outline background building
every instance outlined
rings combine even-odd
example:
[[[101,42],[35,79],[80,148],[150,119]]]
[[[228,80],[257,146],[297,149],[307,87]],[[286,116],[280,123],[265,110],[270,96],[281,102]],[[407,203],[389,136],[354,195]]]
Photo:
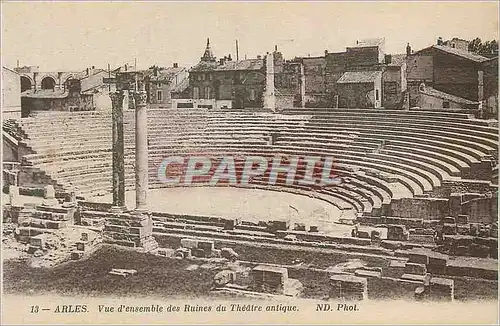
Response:
[[[155,109],[162,108],[171,108],[173,104],[172,99],[172,93],[181,92],[188,87],[189,83],[187,69],[183,67],[178,67],[178,63],[174,63],[172,67],[166,67],[168,68],[154,66],[145,72],[144,70],[146,86],[146,90],[148,93],[148,102],[150,103],[150,107]]]
[[[21,118],[21,83],[19,74],[15,71],[5,67],[2,67],[2,115],[3,119],[16,118]]]
[[[438,91],[477,103],[477,109],[479,109],[485,99],[491,98],[498,94],[497,82],[493,81],[498,79],[498,72],[495,67],[497,67],[498,58],[489,59],[485,57],[463,50],[443,45],[434,45],[411,54],[408,58],[408,70],[409,98],[410,106],[415,106],[421,104],[428,106],[429,104],[422,103],[422,99],[419,99],[419,88],[422,83]],[[485,76],[487,76],[488,86],[485,91]],[[443,105],[447,106],[446,101]]]
[[[464,51],[468,51],[469,45],[469,41],[455,37],[455,38],[452,39],[447,41],[442,42],[442,41],[443,40],[439,41],[443,43],[438,45],[450,46],[449,47],[458,49]]]
[[[206,48],[200,62],[195,66],[189,70],[189,86],[186,91],[178,95],[180,98],[174,99],[175,107],[194,107],[217,108],[223,107],[242,108],[248,107],[253,108],[263,108],[263,95],[265,90],[266,72],[264,59],[260,56],[255,59],[235,60],[229,55],[222,57],[218,61],[212,52],[209,40],[207,40]]]
[[[111,109],[111,101],[109,98],[109,92],[115,90],[113,85],[104,84],[104,78],[111,76],[111,72],[93,67],[89,67],[82,72],[39,72],[37,67],[15,68],[20,71],[21,95],[22,116],[25,117],[34,112],[41,111],[86,111],[98,109]]]
[[[330,53],[326,51],[323,57],[307,57],[301,58],[304,66],[305,76],[305,89],[306,107],[362,107],[366,108],[373,107],[402,108],[407,87],[405,54],[385,55],[385,42],[383,38],[374,39],[358,40],[353,46],[347,47],[345,52]]]

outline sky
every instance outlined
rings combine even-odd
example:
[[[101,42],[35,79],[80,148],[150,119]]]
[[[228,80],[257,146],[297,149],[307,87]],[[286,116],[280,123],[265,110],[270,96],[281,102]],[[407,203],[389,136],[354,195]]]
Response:
[[[404,53],[407,42],[416,50],[435,44],[439,36],[446,40],[457,37],[469,40],[478,37],[484,40],[498,39],[498,3],[494,1],[488,2],[352,2],[135,2],[2,2],[2,66],[12,67],[28,65],[39,66],[41,71],[80,71],[88,67],[106,68],[109,62],[112,68],[137,60],[138,68],[143,69],[155,64],[161,66],[170,66],[175,62],[182,66],[190,67],[196,64],[202,55],[208,37],[217,58],[229,54],[236,58],[235,39],[239,42],[240,59],[245,57],[252,58],[273,50],[276,44],[286,58],[323,55],[325,50],[332,52],[344,51],[346,47],[363,38],[385,37],[386,53]]]

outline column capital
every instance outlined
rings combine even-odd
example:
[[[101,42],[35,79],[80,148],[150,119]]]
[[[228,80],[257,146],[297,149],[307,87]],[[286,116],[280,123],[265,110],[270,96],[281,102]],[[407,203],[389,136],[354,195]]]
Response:
[[[143,106],[145,106],[147,103],[147,92],[145,91],[137,91],[132,93],[135,101],[136,107]]]
[[[122,107],[124,98],[124,92],[122,91],[117,91],[115,92],[110,92],[109,95],[111,99],[112,103],[112,107],[115,108]]]

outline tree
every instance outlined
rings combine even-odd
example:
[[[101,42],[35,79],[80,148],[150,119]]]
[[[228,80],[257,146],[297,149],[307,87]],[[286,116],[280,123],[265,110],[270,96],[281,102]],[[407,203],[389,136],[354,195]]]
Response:
[[[490,41],[487,41],[483,43],[480,38],[475,38],[474,40],[470,41],[468,48],[469,51],[472,52],[482,55],[492,54],[496,51],[498,51],[498,41],[494,40]]]
[[[493,41],[487,41],[483,46],[480,53],[483,54],[492,54],[496,52],[494,51],[498,51],[498,42],[495,40],[491,40]]]
[[[475,39],[469,42],[468,49],[470,52],[474,52],[477,53],[480,49],[482,46],[482,42],[480,38],[475,38]]]

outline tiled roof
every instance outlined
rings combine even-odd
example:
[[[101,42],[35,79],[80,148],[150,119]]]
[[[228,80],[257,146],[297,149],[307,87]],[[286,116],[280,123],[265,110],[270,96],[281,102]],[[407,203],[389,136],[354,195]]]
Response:
[[[388,64],[388,66],[396,66],[398,67],[402,65],[406,59],[406,54],[393,54],[391,57],[391,63]]]
[[[170,67],[168,68],[162,68],[157,71],[157,75],[155,77],[154,73],[155,72],[151,69],[143,71],[143,73],[145,77],[149,77],[151,81],[163,81],[168,82],[172,80],[175,76],[177,74],[186,68],[178,67]]]
[[[358,72],[346,72],[338,79],[337,83],[345,84],[352,83],[371,83],[378,79],[381,79],[382,73],[381,71],[360,71]]]
[[[20,74],[16,71],[4,66],[2,66],[2,68],[18,75]]]
[[[466,59],[476,62],[480,63],[488,60],[489,59],[485,57],[474,53],[459,49],[450,47],[448,46],[437,45],[433,45],[432,48],[434,48],[444,52],[459,56]]]
[[[419,89],[420,93],[450,101],[455,103],[473,105],[479,103],[463,98],[450,94],[440,91],[428,86]]]
[[[254,70],[261,70],[264,66],[264,59],[245,59],[247,60],[232,61],[228,61],[221,65],[217,63],[200,62],[189,71],[195,72],[198,71],[231,71]]]
[[[70,93],[61,90],[43,89],[42,90],[38,90],[35,92],[32,90],[28,90],[22,93],[21,92],[21,97],[34,98],[66,98],[69,94]]]
[[[190,79],[186,78],[183,80],[175,86],[171,88],[171,92],[180,93],[184,91],[189,85],[189,80]]]

